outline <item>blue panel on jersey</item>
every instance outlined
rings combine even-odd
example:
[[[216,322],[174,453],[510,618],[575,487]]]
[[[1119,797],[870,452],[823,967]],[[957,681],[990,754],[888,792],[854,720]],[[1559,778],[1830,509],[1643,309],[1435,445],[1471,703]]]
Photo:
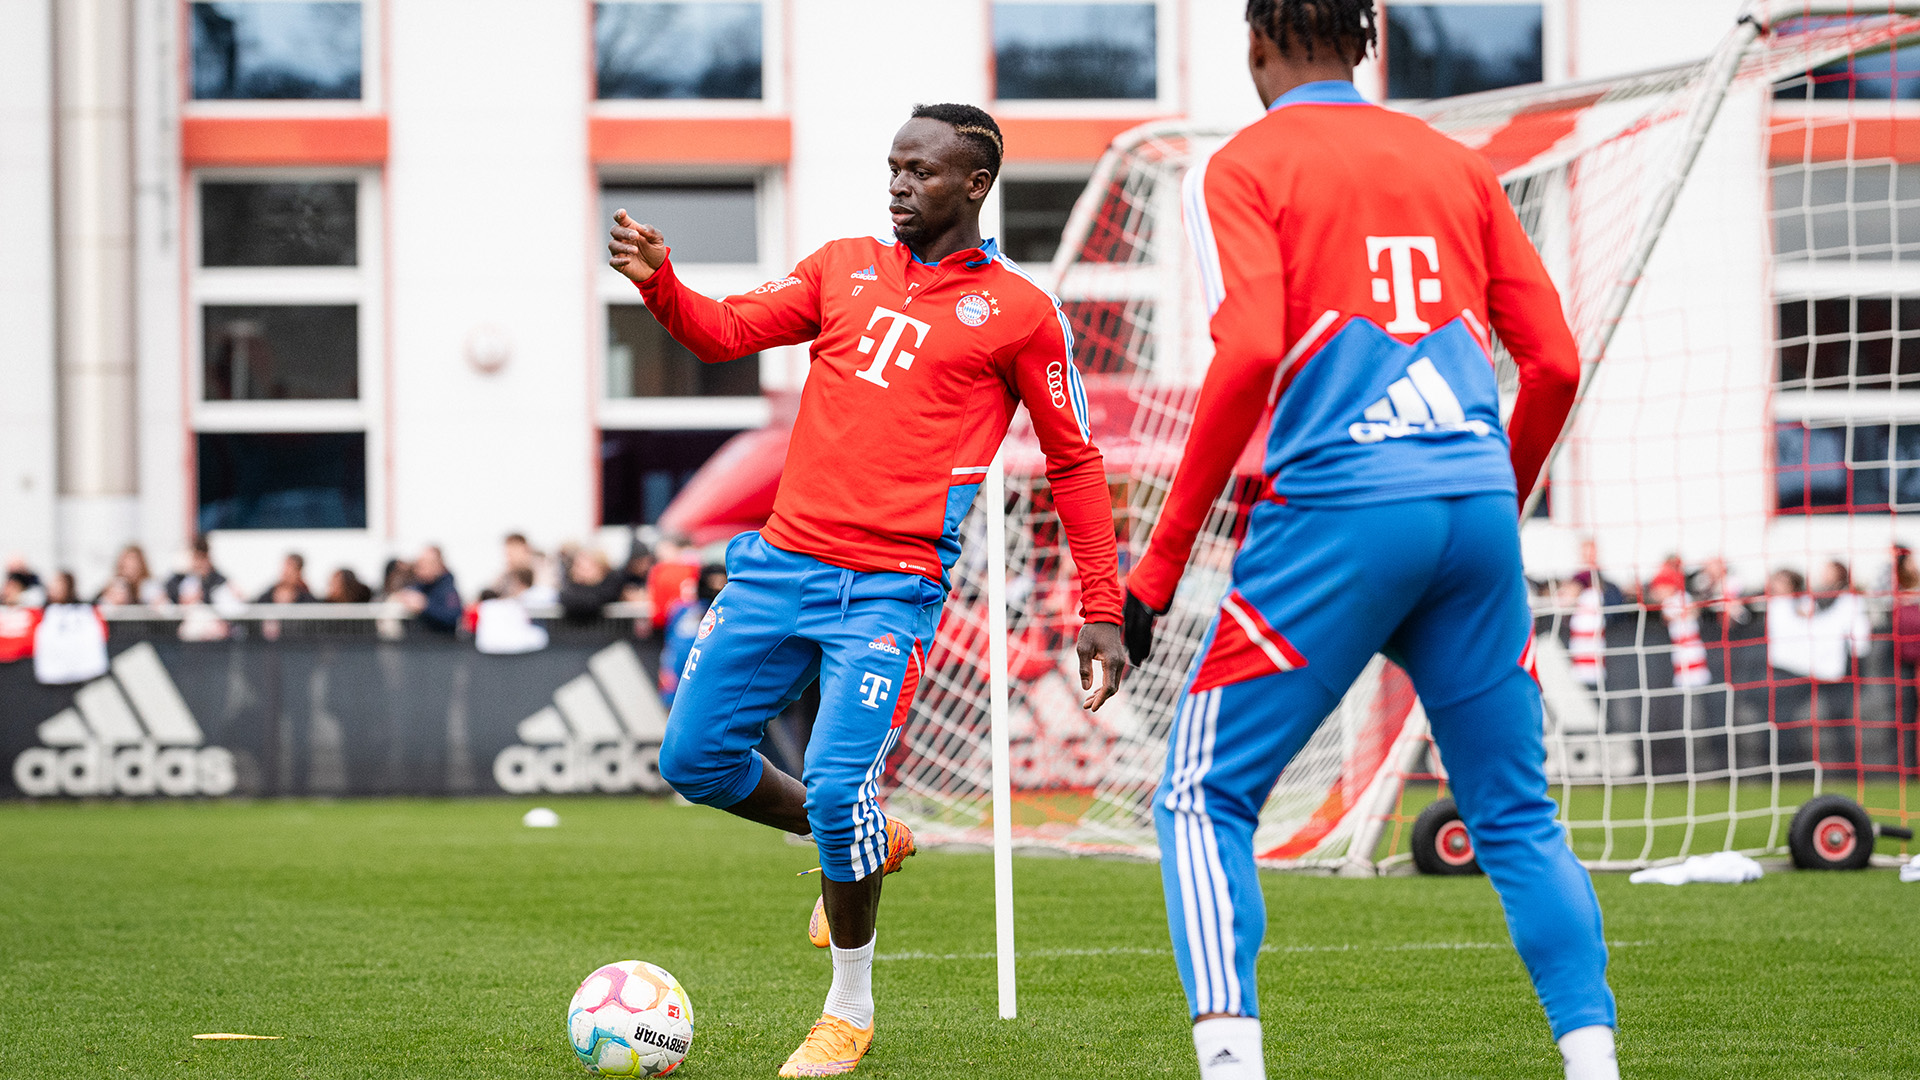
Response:
[[[956,484],[949,488],[942,534],[935,545],[944,571],[951,570],[961,553],[960,526],[972,504],[981,485],[977,482],[970,484]]]
[[[1268,438],[1265,467],[1278,493],[1303,504],[1359,505],[1411,498],[1493,492],[1515,493],[1509,446],[1500,422],[1497,380],[1486,353],[1460,319],[1448,323],[1408,346],[1368,319],[1355,317],[1305,362],[1279,401]]]

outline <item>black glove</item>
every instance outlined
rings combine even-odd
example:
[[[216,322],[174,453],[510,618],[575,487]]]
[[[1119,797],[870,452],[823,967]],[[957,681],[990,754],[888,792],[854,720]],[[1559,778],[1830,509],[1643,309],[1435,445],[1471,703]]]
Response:
[[[1123,635],[1130,661],[1136,668],[1145,662],[1152,650],[1155,618],[1161,613],[1153,610],[1130,591],[1125,596],[1123,615]]]

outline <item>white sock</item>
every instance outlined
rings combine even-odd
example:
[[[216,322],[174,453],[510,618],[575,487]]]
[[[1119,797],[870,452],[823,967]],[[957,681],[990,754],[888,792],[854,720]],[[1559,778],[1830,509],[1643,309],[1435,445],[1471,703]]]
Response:
[[[850,1022],[857,1028],[865,1029],[873,1025],[875,1011],[871,989],[871,973],[876,937],[864,946],[853,949],[831,948],[833,967],[833,979],[824,1007],[825,1013]]]
[[[1234,1016],[1202,1020],[1193,1026],[1193,1035],[1202,1080],[1265,1080],[1260,1021],[1256,1018]]]
[[[1618,1080],[1619,1074],[1615,1050],[1614,1028],[1604,1025],[1590,1025],[1570,1031],[1557,1041],[1563,1056],[1566,1080]]]

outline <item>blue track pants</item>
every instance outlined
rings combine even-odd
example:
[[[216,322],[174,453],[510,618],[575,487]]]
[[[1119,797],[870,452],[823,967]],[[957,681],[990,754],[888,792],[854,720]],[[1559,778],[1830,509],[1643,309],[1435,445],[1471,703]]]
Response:
[[[1233,587],[1201,649],[1177,715],[1154,808],[1172,942],[1192,1014],[1257,1015],[1256,964],[1267,916],[1251,846],[1259,812],[1279,775],[1377,651],[1403,664],[1419,693],[1480,864],[1500,896],[1511,934],[1557,1037],[1578,1027],[1616,1022],[1600,913],[1589,876],[1568,847],[1545,782],[1540,690],[1522,664],[1532,634],[1512,498],[1495,494],[1330,509],[1266,503],[1257,506],[1233,570]]]
[[[728,583],[716,599],[687,654],[660,754],[661,774],[675,790],[693,802],[725,808],[748,796],[758,785],[766,765],[755,750],[769,721],[818,678],[821,702],[803,764],[807,814],[826,877],[836,881],[857,881],[880,869],[888,843],[876,793],[888,756],[897,744],[945,598],[941,585],[917,574],[850,571],[774,547],[754,531],[735,538],[727,551]]]

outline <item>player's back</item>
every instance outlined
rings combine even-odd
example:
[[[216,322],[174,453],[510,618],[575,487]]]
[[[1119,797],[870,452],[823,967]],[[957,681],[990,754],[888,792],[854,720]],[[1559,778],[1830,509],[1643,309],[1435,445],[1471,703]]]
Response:
[[[1269,114],[1229,141],[1196,173],[1187,203],[1199,234],[1204,276],[1214,305],[1230,287],[1262,294],[1263,304],[1243,305],[1238,332],[1281,336],[1287,349],[1274,383],[1279,393],[1265,461],[1278,493],[1296,501],[1348,504],[1515,489],[1488,345],[1493,198],[1508,213],[1496,179],[1480,157],[1412,117],[1367,104],[1348,83],[1314,83],[1283,97]],[[1279,279],[1253,280],[1248,275],[1273,266],[1276,255]],[[1245,325],[1264,314],[1270,326]],[[1243,212],[1221,212],[1227,202]]]

